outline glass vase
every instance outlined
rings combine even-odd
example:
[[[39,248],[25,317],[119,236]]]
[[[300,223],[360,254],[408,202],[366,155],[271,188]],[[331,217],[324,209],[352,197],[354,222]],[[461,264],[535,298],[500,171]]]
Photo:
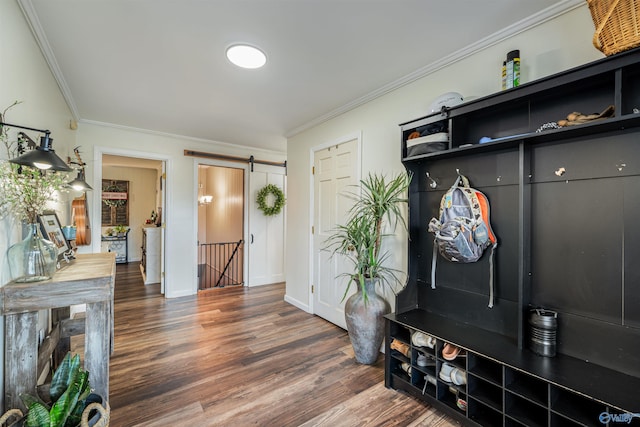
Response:
[[[57,263],[57,248],[54,243],[42,237],[38,224],[31,223],[27,225],[28,234],[26,238],[20,242],[13,245],[7,250],[7,256],[11,280],[22,283],[41,281],[50,279],[56,271]]]

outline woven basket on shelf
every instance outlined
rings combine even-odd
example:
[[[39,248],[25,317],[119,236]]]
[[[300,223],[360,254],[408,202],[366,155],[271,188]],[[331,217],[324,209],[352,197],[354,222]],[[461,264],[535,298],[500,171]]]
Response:
[[[588,4],[590,12],[596,28],[593,38],[593,45],[599,50],[608,56],[639,46],[640,46],[640,0],[586,0]]]
[[[80,427],[109,427],[110,417],[110,407],[107,401],[104,401],[104,407],[102,404],[95,402],[89,404],[83,412],[79,426]],[[11,420],[14,421],[7,426],[11,427],[23,427],[25,419],[20,409],[11,409],[4,413],[0,418],[0,426],[5,426],[5,424]],[[98,415],[90,420],[89,418],[92,410],[96,410]]]

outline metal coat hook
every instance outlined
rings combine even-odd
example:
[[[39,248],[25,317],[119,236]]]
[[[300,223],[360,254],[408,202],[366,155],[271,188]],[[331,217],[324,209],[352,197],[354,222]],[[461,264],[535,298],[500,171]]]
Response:
[[[435,189],[437,186],[438,185],[436,180],[431,177],[430,176],[429,172],[426,172],[426,176],[429,181],[429,186],[433,189]]]
[[[458,176],[461,176],[460,171],[457,167],[456,169],[456,172]]]

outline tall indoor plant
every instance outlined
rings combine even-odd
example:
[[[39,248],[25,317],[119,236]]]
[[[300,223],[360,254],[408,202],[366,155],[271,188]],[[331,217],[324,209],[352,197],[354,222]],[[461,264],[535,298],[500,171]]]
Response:
[[[402,173],[390,178],[382,174],[370,173],[366,178],[360,181],[360,192],[349,194],[356,201],[350,210],[346,224],[339,224],[328,239],[327,243],[333,254],[345,256],[353,264],[354,270],[346,274],[348,281],[343,300],[347,295],[353,282],[357,287],[357,292],[350,296],[345,303],[345,318],[350,338],[357,361],[364,364],[376,363],[384,332],[384,316],[389,310],[389,303],[375,292],[375,286],[378,282],[389,287],[393,292],[400,282],[397,270],[386,265],[390,254],[382,249],[383,237],[390,235],[385,232],[385,227],[389,226],[389,232],[394,232],[400,224],[406,231],[406,224],[403,213],[403,207],[407,202],[407,191],[411,178],[410,174]]]

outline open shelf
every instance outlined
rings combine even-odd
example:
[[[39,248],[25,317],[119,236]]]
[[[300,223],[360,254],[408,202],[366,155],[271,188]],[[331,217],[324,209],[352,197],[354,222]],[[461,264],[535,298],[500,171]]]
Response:
[[[503,416],[501,411],[495,409],[472,397],[469,398],[468,405],[468,418],[482,426],[492,427],[501,426],[503,422]]]
[[[548,411],[546,405],[542,406],[536,404],[517,395],[507,392],[505,395],[505,412],[506,416],[522,424],[522,425],[544,427],[548,425]]]
[[[548,394],[549,384],[539,379],[515,370],[507,368],[506,371],[506,380],[505,382],[507,390],[536,404],[544,406],[548,406]]]

